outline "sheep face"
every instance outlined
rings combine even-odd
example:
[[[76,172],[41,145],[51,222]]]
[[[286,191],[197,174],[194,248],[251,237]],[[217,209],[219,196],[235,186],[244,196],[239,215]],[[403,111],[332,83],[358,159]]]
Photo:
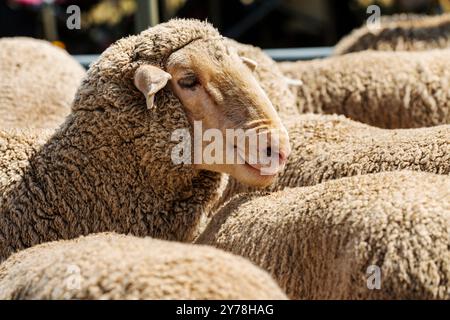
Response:
[[[109,117],[115,117],[114,127],[129,126],[133,122],[133,129],[128,139],[134,141],[135,159],[150,177],[149,181],[160,181],[161,177],[167,180],[174,179],[173,185],[188,185],[191,179],[204,171],[230,174],[242,183],[254,186],[266,186],[273,182],[283,167],[290,152],[288,135],[269,99],[252,72],[256,65],[250,59],[241,59],[231,45],[209,24],[201,21],[176,19],[145,30],[141,34],[122,39],[105,51],[96,63],[90,67],[87,78],[79,90],[76,100],[72,107],[74,111],[98,110],[100,99],[104,112],[95,113],[96,117],[110,125]],[[178,146],[174,132],[191,130],[191,161],[174,161],[173,155]],[[202,156],[213,141],[206,136],[212,131],[219,132],[224,138],[221,145],[216,145],[214,161],[197,160],[198,148]],[[231,130],[245,130],[245,136],[241,139],[228,139],[226,133]],[[195,134],[195,125],[201,122],[201,135]]]
[[[252,73],[257,64],[249,59],[243,59],[232,49],[224,45],[222,38],[213,40],[196,40],[171,54],[166,63],[166,72],[153,70],[153,78],[160,80],[154,82],[152,88],[158,90],[169,81],[169,87],[181,102],[192,126],[196,123],[201,123],[200,135],[194,135],[194,146],[201,146],[202,151],[209,147],[212,141],[203,137],[212,131],[220,132],[222,141],[215,151],[215,161],[194,161],[193,166],[197,169],[220,172],[230,174],[243,183],[255,186],[266,186],[273,182],[277,175],[283,168],[290,151],[289,138],[287,132],[269,99],[258,83]],[[145,81],[145,75],[136,77]],[[146,103],[151,106],[151,100]]]

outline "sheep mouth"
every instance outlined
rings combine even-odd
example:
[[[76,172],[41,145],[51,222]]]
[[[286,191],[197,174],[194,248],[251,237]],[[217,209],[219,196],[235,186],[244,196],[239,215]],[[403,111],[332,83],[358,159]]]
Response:
[[[267,177],[276,176],[279,172],[279,170],[277,169],[271,169],[257,165],[252,165],[245,161],[245,163],[244,165],[250,170],[254,171],[263,176],[269,176]]]
[[[246,161],[245,157],[240,151],[239,153],[239,149],[235,146],[234,148],[237,153],[237,155],[242,163],[244,164],[241,164],[249,171],[260,176],[269,178],[274,177],[280,172],[282,168],[271,168],[263,166],[259,164],[252,164]]]

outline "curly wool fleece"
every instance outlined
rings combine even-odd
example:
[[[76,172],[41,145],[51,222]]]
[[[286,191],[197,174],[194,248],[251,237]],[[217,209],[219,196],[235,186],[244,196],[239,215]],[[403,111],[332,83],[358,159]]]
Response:
[[[322,114],[342,114],[354,120],[382,128],[413,128],[443,124],[450,124],[450,49],[421,52],[381,52],[371,51],[359,52],[320,60],[278,63],[278,66],[287,77],[300,79],[304,85],[290,88],[297,98],[296,105],[300,113],[312,112]]]
[[[396,171],[405,169],[446,175],[450,175],[450,125],[445,125],[427,128],[387,130],[369,126],[346,118],[342,116],[305,114],[284,123],[289,132],[292,151],[285,169],[274,184],[264,190],[269,191],[274,191],[283,189],[287,187],[297,187],[314,185],[322,182],[351,176],[388,171]],[[217,206],[222,204],[236,194],[256,191],[257,189],[243,185],[230,177],[228,183]]]
[[[372,49],[372,50],[393,51],[421,51],[435,49],[450,48],[450,13],[436,16],[414,15],[398,15],[382,17],[380,28],[375,29],[366,24],[360,28],[355,30],[349,35],[340,40],[335,47],[334,54],[339,55]]]
[[[68,114],[77,89],[86,73],[82,66],[65,51],[52,45],[46,41],[21,37],[0,39],[0,128],[46,128],[53,129],[60,125]]]
[[[59,241],[42,244],[19,252],[13,255],[0,266],[0,299],[203,299],[286,299],[285,295],[269,275],[245,259],[207,246],[197,246],[166,241],[107,233],[81,237],[67,241]]]
[[[104,52],[96,63],[92,65],[76,96],[72,112],[58,131],[29,158],[27,167],[21,169],[21,179],[15,182],[1,195],[0,208],[0,262],[15,251],[47,241],[72,238],[90,233],[108,231],[180,241],[191,241],[196,234],[202,218],[209,210],[221,192],[222,174],[194,170],[191,166],[173,165],[171,158],[171,150],[179,141],[170,141],[173,130],[190,127],[183,106],[170,90],[164,88],[155,96],[155,107],[147,110],[145,98],[133,84],[134,71],[141,65],[148,64],[163,66],[170,53],[196,40],[203,39],[202,43],[217,60],[227,53],[227,47],[217,31],[209,24],[193,20],[173,20],[149,29],[138,35],[120,40]],[[9,153],[22,153],[7,145],[1,155],[2,166],[9,166],[4,158]]]
[[[256,264],[271,273],[290,298],[297,299],[450,299],[450,180],[448,176],[420,172],[400,171],[358,176],[334,180],[308,187],[287,189],[263,197],[245,195],[234,198],[216,214],[196,243],[210,245],[248,258]],[[369,266],[378,266],[381,272],[381,286],[376,290],[375,270]]]

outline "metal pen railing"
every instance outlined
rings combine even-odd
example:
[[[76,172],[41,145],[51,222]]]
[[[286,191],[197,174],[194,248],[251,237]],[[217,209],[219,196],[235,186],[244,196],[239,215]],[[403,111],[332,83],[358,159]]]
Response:
[[[287,61],[308,60],[327,57],[330,56],[333,50],[333,47],[314,47],[310,48],[294,48],[272,49],[265,49],[264,51],[276,61]],[[99,55],[74,55],[74,58],[82,65],[87,68],[91,63],[97,59]]]

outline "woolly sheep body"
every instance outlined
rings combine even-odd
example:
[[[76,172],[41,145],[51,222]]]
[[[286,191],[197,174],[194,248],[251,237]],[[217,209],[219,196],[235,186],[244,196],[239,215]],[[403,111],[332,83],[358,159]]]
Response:
[[[292,152],[285,169],[274,184],[264,190],[269,191],[275,191],[290,187],[310,186],[330,180],[359,175],[389,171],[407,170],[420,171],[445,175],[450,175],[450,125],[445,125],[427,128],[387,130],[373,127],[353,121],[342,116],[305,114],[285,123],[288,130],[291,142]],[[220,205],[238,193],[254,192],[258,189],[245,186],[230,177],[227,186],[222,195]]]
[[[0,38],[0,128],[55,128],[60,125],[68,114],[77,89],[82,79],[85,75],[85,71],[79,63],[62,50],[45,41],[20,37],[16,38]]]
[[[446,48],[450,48],[450,13],[436,16],[400,15],[383,18],[379,29],[369,29],[369,26],[365,25],[355,30],[349,35],[340,40],[336,46],[334,52],[335,55],[341,55],[354,52],[372,49],[372,50],[395,51],[417,51]]]
[[[13,255],[0,266],[0,299],[286,299],[285,295],[269,275],[245,259],[212,248],[123,235],[102,233],[67,241],[60,241],[42,244],[22,251]]]
[[[450,299],[450,293],[450,201],[450,180],[448,176],[406,171],[365,175],[335,180],[308,187],[287,189],[261,197],[245,195],[233,199],[218,212],[196,243],[210,245],[245,257],[272,274],[289,298],[296,299]],[[367,283],[374,285],[374,269],[367,273],[369,266],[378,266],[381,271],[381,288],[370,290]]]
[[[425,52],[381,52],[369,51],[356,53],[320,60],[278,63],[280,68],[286,76],[299,79],[303,82],[302,86],[292,88],[293,92],[297,97],[297,108],[302,113],[309,112],[331,114],[342,114],[352,119],[368,124],[384,128],[412,128],[445,124],[450,124],[450,49]]]

